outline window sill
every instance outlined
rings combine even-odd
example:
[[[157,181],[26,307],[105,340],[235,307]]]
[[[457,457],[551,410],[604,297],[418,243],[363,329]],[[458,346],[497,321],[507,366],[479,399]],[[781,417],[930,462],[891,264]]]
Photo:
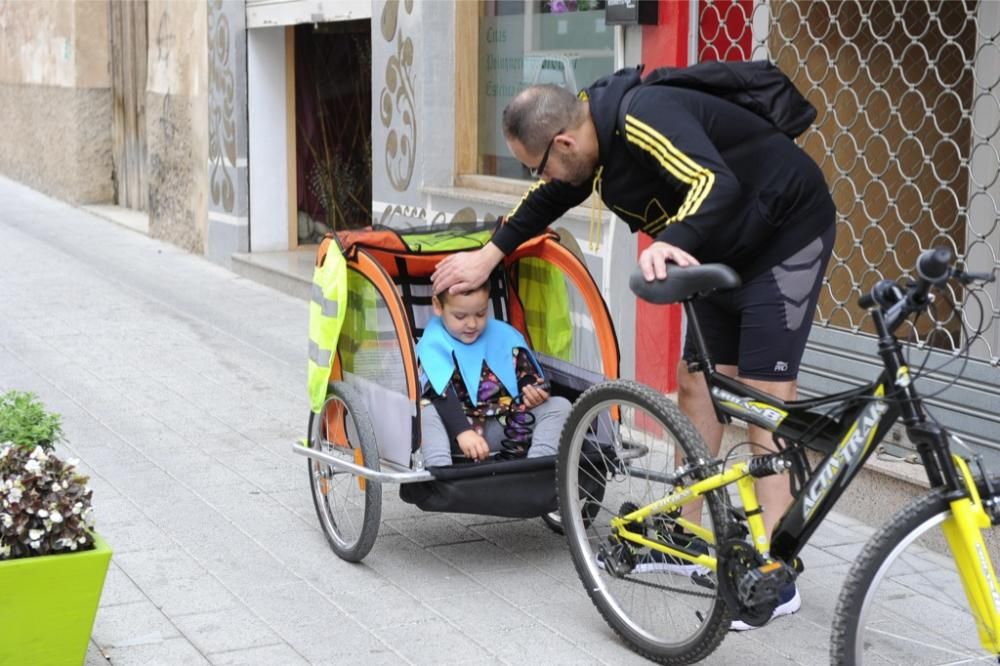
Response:
[[[435,197],[440,197],[497,207],[506,209],[502,214],[507,214],[519,204],[524,195],[533,183],[529,182],[485,176],[461,176],[456,187],[421,187],[422,193]],[[585,203],[569,210],[559,219],[587,223],[591,222],[592,208],[590,203],[593,199],[588,199]],[[602,215],[607,222],[608,218],[608,211],[602,207]]]

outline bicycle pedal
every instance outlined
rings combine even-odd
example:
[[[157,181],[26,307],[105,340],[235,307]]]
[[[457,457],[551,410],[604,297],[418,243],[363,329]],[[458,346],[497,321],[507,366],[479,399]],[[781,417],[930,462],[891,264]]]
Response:
[[[738,583],[737,592],[741,602],[748,606],[756,606],[776,601],[782,588],[796,579],[796,571],[779,561],[772,561],[745,572]]]

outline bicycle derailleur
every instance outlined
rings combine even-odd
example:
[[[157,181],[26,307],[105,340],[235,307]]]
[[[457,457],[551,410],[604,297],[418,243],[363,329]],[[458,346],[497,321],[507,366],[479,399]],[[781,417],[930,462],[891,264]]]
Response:
[[[616,538],[609,538],[608,543],[600,546],[598,557],[602,567],[610,574],[617,578],[623,578],[633,571],[637,563],[636,555],[633,548],[628,541]],[[618,515],[624,516],[638,509],[638,505],[627,501],[621,505]],[[646,535],[646,528],[640,524],[630,524],[629,528],[636,528],[637,532],[644,536]]]
[[[795,580],[798,572],[780,561],[768,561],[748,542],[737,540],[729,540],[722,543],[718,551],[718,565],[717,578],[720,595],[728,607],[733,618],[755,627],[762,626],[770,619],[779,602],[779,595],[782,588]]]

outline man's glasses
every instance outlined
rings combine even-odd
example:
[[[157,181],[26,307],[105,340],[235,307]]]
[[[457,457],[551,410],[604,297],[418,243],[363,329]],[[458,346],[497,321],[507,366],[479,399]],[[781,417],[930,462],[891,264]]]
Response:
[[[554,144],[555,139],[565,131],[564,127],[556,133],[548,143],[546,148],[543,154],[542,159],[538,166],[534,168],[529,168],[529,172],[533,178],[539,178],[543,172],[549,158],[551,150]]]

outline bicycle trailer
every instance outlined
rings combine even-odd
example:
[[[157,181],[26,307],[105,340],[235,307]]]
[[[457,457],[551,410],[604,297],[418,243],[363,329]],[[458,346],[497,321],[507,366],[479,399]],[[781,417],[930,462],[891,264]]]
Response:
[[[310,323],[310,396],[312,404],[307,439],[294,445],[293,451],[308,458],[309,479],[317,515],[333,550],[344,560],[360,561],[373,546],[381,516],[382,484],[398,484],[401,499],[425,511],[470,513],[511,517],[543,517],[552,529],[559,530],[554,456],[459,464],[425,469],[420,452],[420,411],[434,408],[421,402],[415,345],[432,314],[430,277],[436,265],[451,253],[479,248],[491,237],[491,229],[481,224],[403,232],[385,228],[341,232],[327,237],[318,248]],[[616,335],[605,301],[582,260],[551,231],[522,244],[490,275],[491,316],[508,322],[521,332],[534,350],[553,392],[572,401],[589,386],[618,376],[620,356]]]

